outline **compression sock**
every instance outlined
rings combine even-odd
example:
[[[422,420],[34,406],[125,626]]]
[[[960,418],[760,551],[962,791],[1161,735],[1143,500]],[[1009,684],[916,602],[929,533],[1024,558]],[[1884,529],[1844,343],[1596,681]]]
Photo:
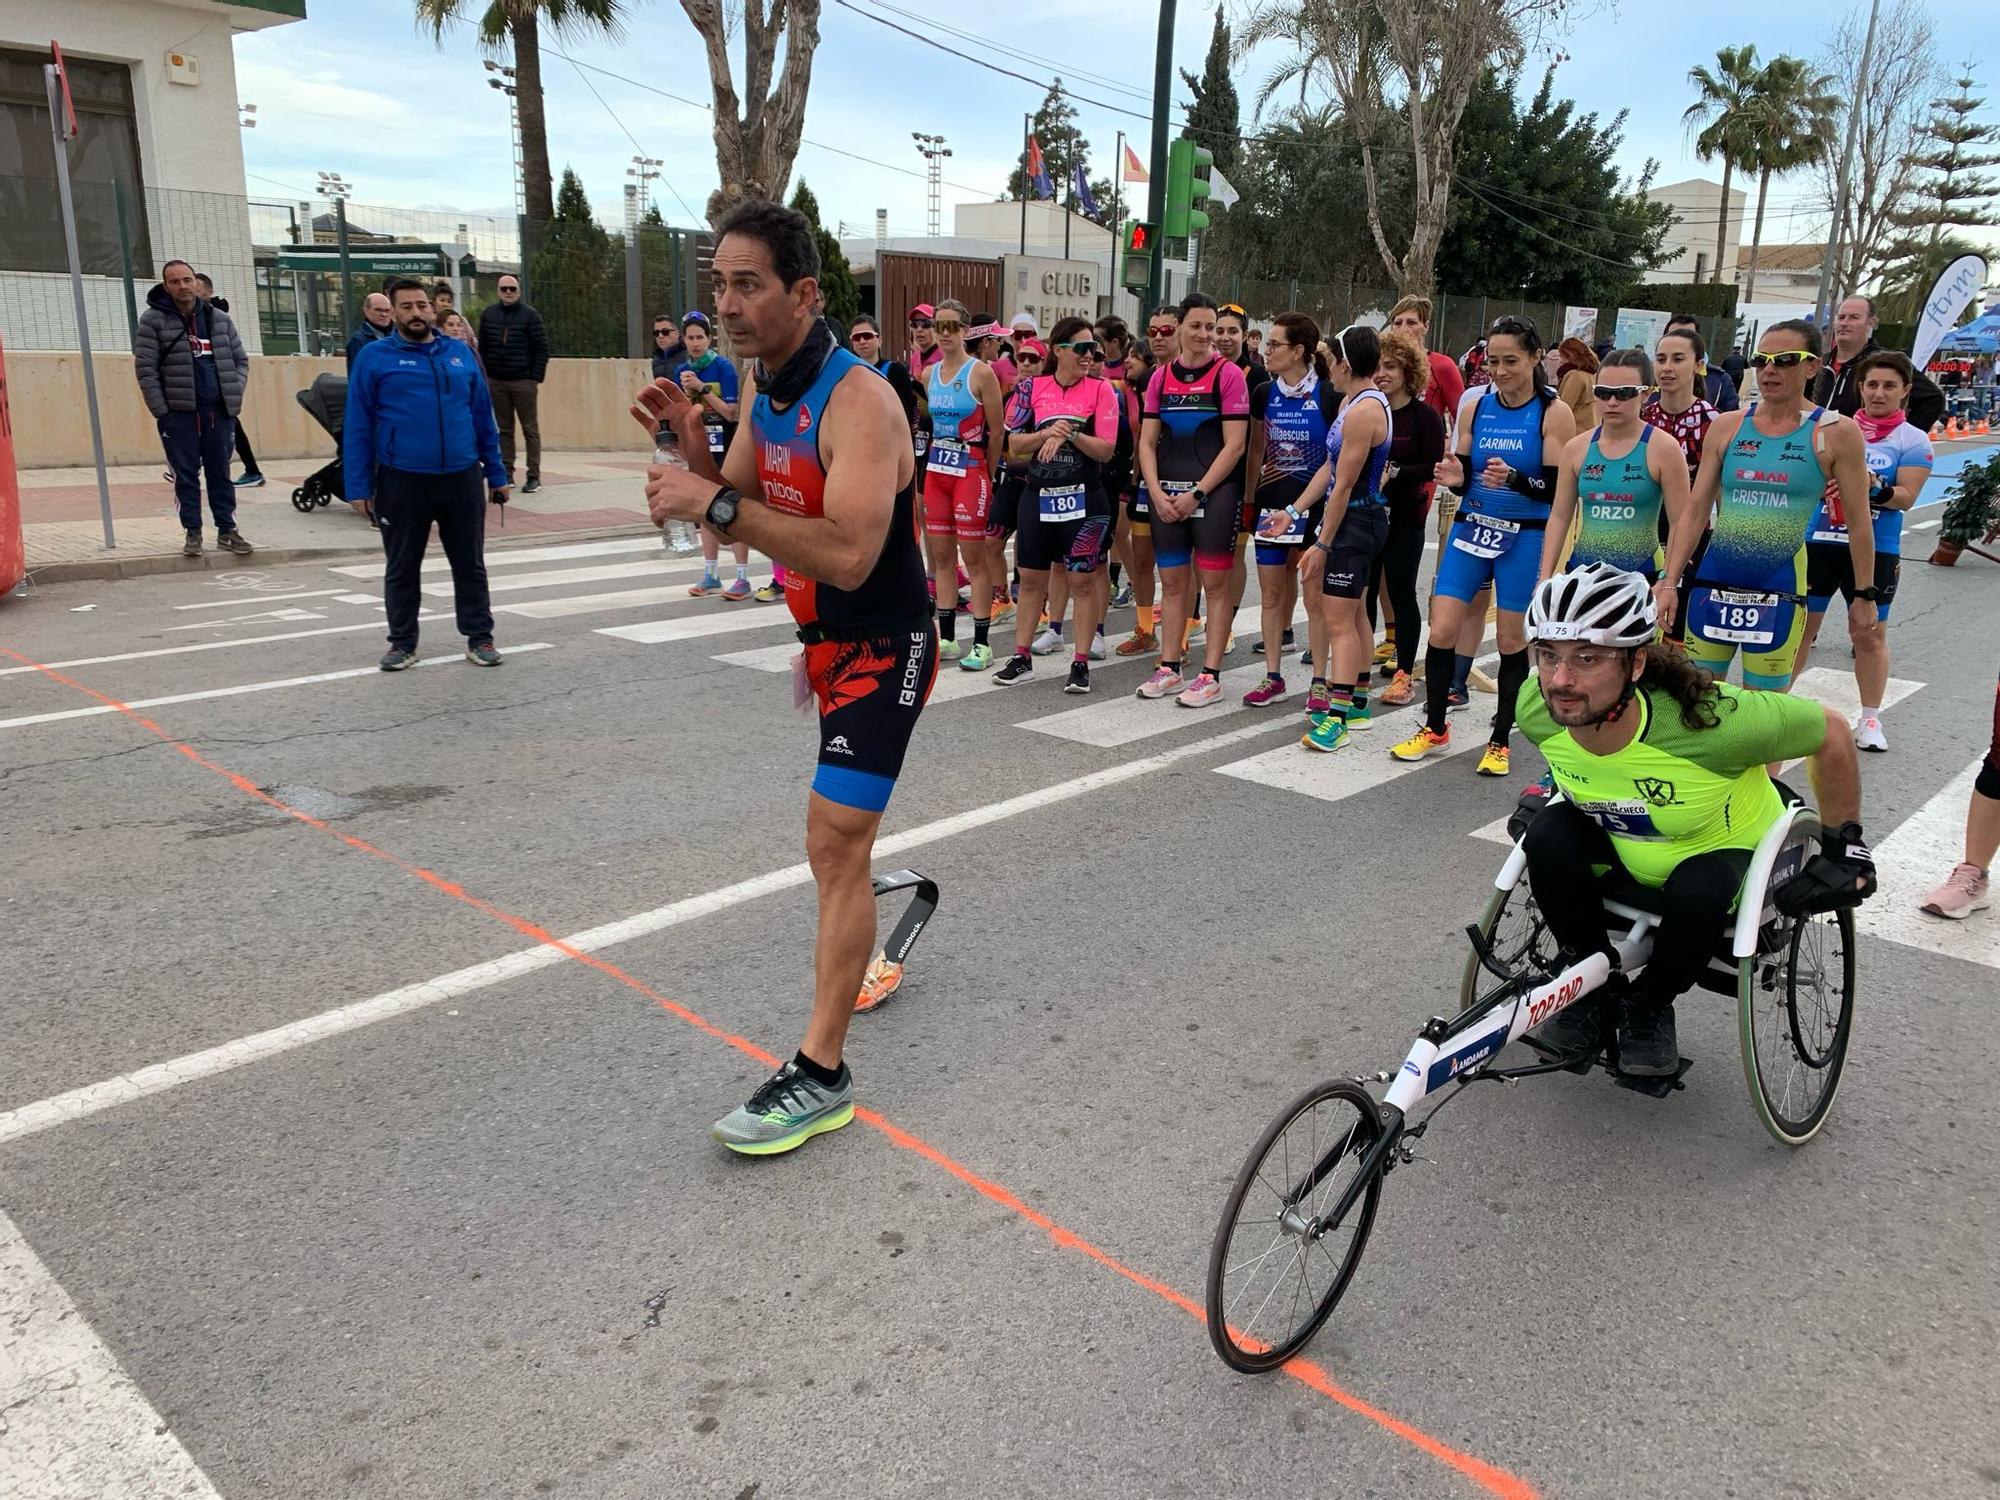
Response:
[[[1150,634],[1154,630],[1156,613],[1154,605],[1137,605],[1137,621],[1139,629],[1144,632]]]
[[[1363,671],[1358,675],[1352,694],[1353,707],[1358,711],[1366,709],[1371,685],[1371,672]]]
[[[1113,590],[1117,589],[1120,583],[1122,572],[1122,565],[1114,561],[1109,564],[1108,570],[1110,583]]]
[[[976,646],[984,646],[989,645],[990,618],[984,618],[974,617],[974,638]]]
[[[1463,694],[1469,691],[1469,674],[1476,659],[1472,656],[1453,652],[1452,657],[1452,668],[1450,676],[1451,691]]]
[[[937,613],[938,629],[941,640],[948,642],[955,640],[956,609],[939,609]]]
[[[1445,730],[1447,711],[1447,696],[1451,688],[1451,677],[1455,654],[1450,647],[1433,645],[1426,651],[1425,702],[1427,727],[1434,733],[1442,734]]]
[[[845,1070],[844,1062],[829,1069],[811,1059],[801,1050],[795,1054],[793,1062],[797,1070],[823,1086],[832,1087],[839,1083]]]
[[[1517,698],[1529,675],[1529,652],[1525,649],[1515,652],[1502,652],[1497,682],[1498,703],[1493,722],[1492,744],[1506,746],[1514,723]]]

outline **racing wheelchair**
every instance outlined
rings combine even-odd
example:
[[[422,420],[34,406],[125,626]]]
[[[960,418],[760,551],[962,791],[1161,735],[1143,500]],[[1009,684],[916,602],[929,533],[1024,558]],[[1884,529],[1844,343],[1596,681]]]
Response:
[[[1415,1159],[1414,1145],[1446,1104],[1476,1082],[1506,1083],[1557,1071],[1589,1073],[1602,1053],[1560,1055],[1527,1033],[1604,986],[1612,971],[1608,955],[1597,952],[1565,967],[1526,881],[1525,816],[1516,815],[1513,844],[1479,922],[1465,929],[1472,948],[1460,981],[1461,1014],[1429,1019],[1397,1072],[1319,1084],[1294,1100],[1258,1137],[1231,1191],[1211,1247],[1206,1287],[1206,1319],[1212,1344],[1224,1362],[1247,1373],[1272,1370],[1300,1351],[1330,1316],[1351,1282],[1373,1225],[1385,1176]],[[1733,919],[1699,985],[1737,998],[1744,1075],[1756,1114],[1777,1141],[1797,1147],[1819,1132],[1837,1092],[1850,1042],[1855,999],[1854,902],[1793,916],[1779,911],[1773,894],[1803,870],[1822,833],[1818,816],[1781,785],[1786,810],[1754,849]],[[1606,880],[1602,892],[1622,972],[1635,975],[1647,962],[1658,921],[1657,893],[1625,878]],[[1673,1076],[1636,1078],[1617,1073],[1615,1043],[1603,1063],[1620,1085],[1661,1098],[1675,1090],[1691,1064],[1685,1057]],[[1523,1040],[1540,1060],[1500,1067],[1502,1048]],[[1445,1089],[1444,1097],[1416,1120],[1411,1111]],[[1364,1085],[1387,1084],[1379,1101]]]

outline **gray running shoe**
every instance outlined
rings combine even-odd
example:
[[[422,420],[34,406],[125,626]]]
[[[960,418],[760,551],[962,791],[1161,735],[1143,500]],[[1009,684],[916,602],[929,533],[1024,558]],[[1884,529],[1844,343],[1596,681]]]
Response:
[[[823,1086],[798,1069],[795,1063],[789,1060],[742,1105],[714,1124],[711,1134],[717,1141],[740,1154],[773,1155],[792,1151],[816,1135],[838,1129],[853,1120],[854,1093],[851,1075],[844,1062],[836,1085]]]
[[[234,528],[218,533],[217,544],[219,549],[238,555],[250,555],[254,550],[253,546]]]
[[[203,555],[203,532],[198,528],[185,530],[182,556],[189,557],[199,557]]]
[[[1680,1064],[1673,1005],[1648,1005],[1632,998],[1626,998],[1618,1029],[1619,1071],[1632,1076],[1675,1076]]]
[[[500,665],[504,660],[492,642],[488,640],[468,644],[465,653],[467,660],[478,666],[492,667]]]
[[[395,672],[405,670],[413,666],[417,660],[417,652],[413,649],[391,648],[379,659],[379,669],[385,672]]]

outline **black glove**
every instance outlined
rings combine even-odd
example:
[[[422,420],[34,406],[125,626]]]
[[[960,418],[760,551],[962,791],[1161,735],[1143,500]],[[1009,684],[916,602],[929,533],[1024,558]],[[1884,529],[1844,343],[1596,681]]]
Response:
[[[1884,508],[1893,496],[1896,487],[1893,476],[1885,475],[1872,475],[1868,498],[1870,508],[1878,510]]]
[[[1852,822],[1821,832],[1821,853],[1810,858],[1802,869],[1773,893],[1774,904],[1781,913],[1793,917],[1855,907],[1875,892],[1877,885],[1874,861],[1858,823]]]

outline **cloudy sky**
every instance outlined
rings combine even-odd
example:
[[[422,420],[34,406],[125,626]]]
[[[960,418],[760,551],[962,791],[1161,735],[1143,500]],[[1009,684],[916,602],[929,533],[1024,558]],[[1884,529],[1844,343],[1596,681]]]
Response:
[[[1036,107],[1052,74],[1100,104],[1078,103],[1101,169],[1108,170],[1117,130],[1146,135],[1156,8],[1152,0],[1019,0],[979,7],[948,0],[826,0],[798,171],[819,194],[824,218],[872,235],[874,210],[886,207],[893,233],[921,234],[925,221],[923,166],[910,136],[917,130],[947,137],[945,229],[953,202],[996,197],[1017,157],[1022,114]],[[437,47],[414,29],[409,0],[312,0],[310,20],[239,38],[236,50],[241,99],[258,104],[258,128],[244,134],[252,196],[308,197],[318,170],[338,171],[355,185],[357,203],[511,213],[512,173],[505,98],[489,89],[469,27]],[[673,0],[633,0],[624,38],[560,46],[573,61],[544,51],[552,159],[577,169],[601,214],[615,221],[629,160],[640,151],[666,163],[656,196],[669,222],[693,225],[716,180],[703,49]],[[1662,182],[1705,172],[1690,154],[1679,117],[1690,98],[1685,75],[1724,42],[1756,42],[1761,53],[1819,54],[1842,2],[1681,0],[1664,10],[1632,0],[1586,7],[1530,61],[1533,74],[1560,52],[1559,89],[1604,118],[1631,109],[1622,164],[1635,174],[1649,155],[1660,158]],[[1814,239],[1813,183],[1803,178],[1774,184],[1766,242]],[[1198,72],[1212,26],[1213,7],[1181,0],[1176,60]],[[1250,57],[1237,73],[1247,113],[1270,60]],[[884,21],[929,34],[975,59],[956,57],[889,28]],[[948,17],[949,36],[916,16]]]

